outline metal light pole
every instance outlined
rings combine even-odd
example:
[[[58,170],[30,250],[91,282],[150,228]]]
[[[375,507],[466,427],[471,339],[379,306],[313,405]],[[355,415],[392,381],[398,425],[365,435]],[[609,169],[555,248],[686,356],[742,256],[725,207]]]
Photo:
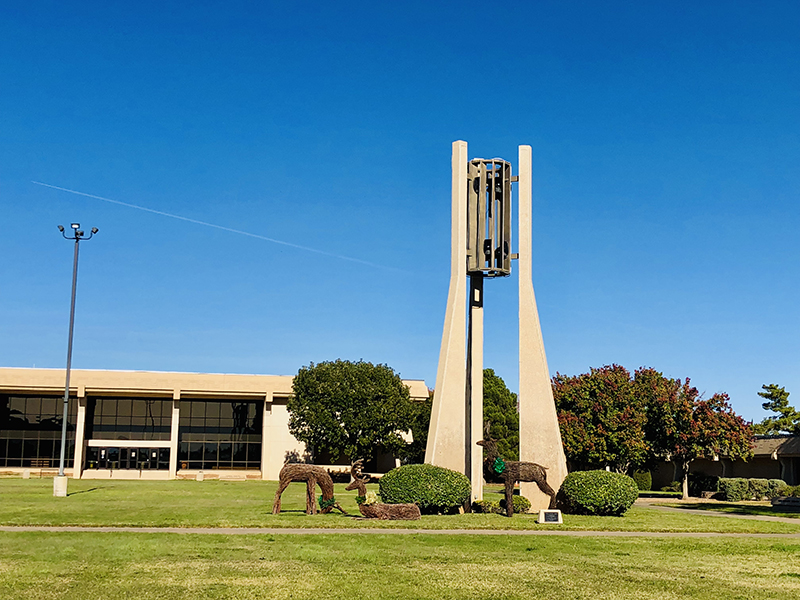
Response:
[[[84,233],[78,223],[72,223],[71,228],[74,232],[72,237],[66,235],[63,225],[57,225],[64,238],[75,241],[74,254],[70,314],[69,331],[66,370],[66,379],[63,405],[62,428],[59,469],[58,476],[54,478],[54,497],[67,497],[67,478],[64,471],[65,461],[67,427],[72,348],[73,342],[73,333],[77,277],[79,246],[79,241],[91,239],[98,231],[97,227],[92,228],[88,237],[84,237]]]

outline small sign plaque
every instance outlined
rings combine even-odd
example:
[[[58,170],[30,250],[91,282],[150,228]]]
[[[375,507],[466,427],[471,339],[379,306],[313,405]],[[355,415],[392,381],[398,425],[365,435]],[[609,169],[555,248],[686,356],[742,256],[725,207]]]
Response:
[[[544,510],[539,510],[538,523],[543,524],[563,524],[562,514],[560,510],[553,510],[548,509]]]

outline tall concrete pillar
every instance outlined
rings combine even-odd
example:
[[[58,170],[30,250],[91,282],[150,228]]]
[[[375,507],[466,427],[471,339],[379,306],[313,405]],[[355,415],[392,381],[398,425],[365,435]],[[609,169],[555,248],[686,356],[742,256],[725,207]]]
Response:
[[[467,456],[472,450],[465,447],[467,418],[465,413],[466,375],[467,236],[466,200],[467,196],[467,142],[457,141],[452,144],[451,246],[451,273],[444,327],[437,372],[435,391],[425,457],[425,462],[457,471],[466,474]]]
[[[173,397],[171,417],[170,449],[169,466],[169,478],[174,480],[177,476],[178,453],[179,443],[180,404],[181,391],[178,388],[173,391]]]
[[[80,479],[82,475],[83,453],[85,442],[86,401],[85,386],[79,386],[78,390],[77,405],[77,413],[75,433],[72,476],[76,479]]]
[[[477,273],[470,275],[470,289],[469,306],[467,376],[468,385],[466,422],[470,424],[467,432],[466,443],[468,468],[466,472],[471,482],[471,498],[473,502],[483,500],[483,473],[482,468],[483,448],[476,443],[483,438],[483,362],[484,328],[483,305],[484,278],[482,274]]]
[[[520,432],[520,460],[534,462],[547,468],[547,479],[550,486],[557,491],[567,474],[566,464],[545,352],[532,280],[532,154],[530,146],[520,146],[518,183],[519,213],[519,394]],[[531,501],[533,511],[548,507],[550,498],[539,490],[535,483],[520,483],[520,493]]]

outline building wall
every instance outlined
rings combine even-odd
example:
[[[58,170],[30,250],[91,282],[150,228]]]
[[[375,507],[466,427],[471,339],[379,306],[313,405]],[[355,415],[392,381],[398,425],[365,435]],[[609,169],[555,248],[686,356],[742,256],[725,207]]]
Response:
[[[292,376],[215,374],[135,371],[71,370],[70,384],[71,405],[77,405],[74,430],[75,444],[75,476],[89,478],[175,478],[180,470],[184,477],[198,471],[179,464],[181,422],[188,428],[189,409],[193,402],[217,402],[256,403],[261,414],[257,420],[261,428],[261,451],[260,470],[249,473],[265,479],[278,479],[279,471],[287,460],[304,460],[308,458],[305,446],[291,435],[288,427],[289,415],[286,404],[292,390]],[[142,406],[146,404],[145,400],[159,399],[159,428],[150,435],[116,431],[112,428],[94,432],[93,439],[86,439],[86,433],[92,435],[93,409],[105,398],[112,400],[118,398],[139,399]],[[63,397],[65,373],[60,369],[24,369],[0,368],[0,394],[6,395]],[[167,469],[116,469],[108,468],[84,470],[86,455],[100,461],[102,449],[109,453],[111,448],[126,448],[127,465],[149,464],[137,462],[145,451],[158,455],[159,449],[169,449],[169,465]],[[428,390],[422,380],[405,381],[413,398],[428,398]],[[138,410],[142,407],[135,403],[132,410]],[[216,469],[216,473],[224,473],[225,469]],[[171,401],[171,416],[167,407]],[[169,435],[165,434],[169,422]],[[217,448],[222,451],[222,442]]]

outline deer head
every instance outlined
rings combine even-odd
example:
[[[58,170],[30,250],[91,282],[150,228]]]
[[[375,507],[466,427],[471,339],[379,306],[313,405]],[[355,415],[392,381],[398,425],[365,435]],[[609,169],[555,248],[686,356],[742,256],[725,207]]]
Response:
[[[497,449],[497,440],[492,439],[488,437],[475,443],[480,446],[484,447],[487,453],[487,460],[489,459],[493,460],[499,455]]]
[[[363,461],[364,460],[360,459],[351,464],[351,476],[354,480],[345,488],[347,492],[355,489],[359,489],[359,495],[366,495],[366,489],[365,484],[370,479],[369,475],[365,476],[362,475]]]

